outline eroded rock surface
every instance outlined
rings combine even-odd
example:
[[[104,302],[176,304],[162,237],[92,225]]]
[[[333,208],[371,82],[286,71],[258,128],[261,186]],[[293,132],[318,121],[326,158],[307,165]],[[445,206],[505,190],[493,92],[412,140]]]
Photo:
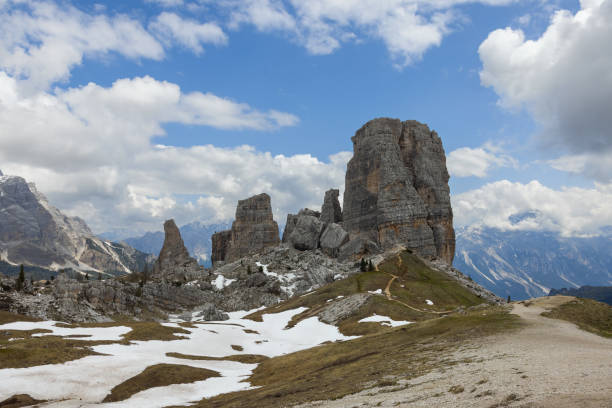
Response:
[[[343,226],[348,232],[352,240],[358,238],[376,243],[384,250],[400,244],[425,257],[440,257],[451,265],[454,255],[455,239],[452,224],[452,213],[448,183],[449,177],[442,143],[436,132],[431,130],[424,124],[414,121],[401,122],[397,119],[381,118],[370,121],[357,131],[353,139],[354,156],[347,165],[343,211]]]
[[[340,223],[342,220],[342,210],[339,201],[339,189],[331,189],[326,191],[321,211],[320,220],[324,223]]]
[[[154,265],[151,277],[153,279],[174,282],[185,282],[196,278],[204,274],[204,269],[199,265],[195,259],[190,256],[184,244],[179,230],[173,219],[165,221],[164,226],[165,238],[163,246],[159,255]]]
[[[235,221],[233,222],[231,230],[217,233],[212,236],[214,250],[212,258],[213,264],[220,262],[231,262],[240,258],[257,252],[267,247],[274,246],[280,244],[278,225],[273,219],[270,195],[263,193],[244,200],[240,200],[237,205]]]

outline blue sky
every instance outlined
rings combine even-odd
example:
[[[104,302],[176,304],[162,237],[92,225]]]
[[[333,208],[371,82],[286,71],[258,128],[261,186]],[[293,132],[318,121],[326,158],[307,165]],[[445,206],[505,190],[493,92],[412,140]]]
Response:
[[[351,151],[350,136],[369,119],[382,116],[420,120],[439,133],[446,149],[457,225],[481,224],[508,229],[551,229],[566,235],[596,234],[602,226],[612,224],[612,210],[604,203],[612,197],[610,119],[603,107],[612,95],[612,61],[611,0],[555,1],[314,0],[307,2],[284,0],[177,0],[102,2],[6,1],[0,1],[0,136],[0,169],[32,180],[62,211],[83,217],[96,232],[113,231],[123,237],[161,228],[163,219],[173,217],[180,223],[192,221],[216,222],[232,218],[236,200],[265,190],[272,195],[275,215],[282,224],[287,212],[320,205],[325,189],[343,186],[344,170]],[[528,211],[538,214],[518,226],[511,222],[511,215]],[[593,203],[585,206],[583,198],[591,196]]]

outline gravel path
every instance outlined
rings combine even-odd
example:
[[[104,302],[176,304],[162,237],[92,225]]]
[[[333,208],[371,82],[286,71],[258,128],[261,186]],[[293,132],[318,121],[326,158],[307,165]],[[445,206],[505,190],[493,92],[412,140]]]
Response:
[[[556,296],[549,298],[536,299],[529,305],[518,303],[513,304],[513,311],[528,323],[526,327],[510,334],[486,338],[477,343],[466,344],[448,358],[460,362],[409,381],[400,380],[401,387],[372,388],[336,401],[324,401],[305,404],[300,407],[396,407],[479,407],[490,408],[499,407],[586,408],[612,408],[612,340],[586,332],[567,322],[539,316],[544,311],[574,298]]]

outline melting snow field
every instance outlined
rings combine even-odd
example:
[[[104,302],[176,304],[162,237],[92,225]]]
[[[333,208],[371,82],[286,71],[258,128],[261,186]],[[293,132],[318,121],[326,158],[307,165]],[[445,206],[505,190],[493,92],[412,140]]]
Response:
[[[409,321],[396,321],[390,318],[390,317],[373,314],[373,315],[362,319],[358,321],[359,323],[366,322],[377,322],[381,324],[381,325],[394,327],[412,323],[414,323]]]
[[[29,368],[0,370],[0,401],[16,394],[28,394],[36,399],[52,401],[39,406],[52,407],[158,407],[183,404],[224,393],[248,389],[252,386],[243,380],[249,377],[257,365],[228,361],[192,360],[167,357],[166,353],[172,352],[193,355],[216,357],[240,354],[257,354],[272,357],[313,347],[326,341],[347,340],[355,337],[343,336],[336,327],[320,322],[317,317],[306,318],[291,329],[284,329],[292,317],[307,308],[300,308],[276,314],[265,314],[261,323],[242,318],[250,312],[230,312],[230,320],[213,324],[202,322],[193,322],[199,327],[186,329],[191,332],[186,340],[162,341],[136,341],[131,345],[110,344],[91,347],[105,356],[91,356],[61,364],[39,366]],[[219,372],[222,376],[192,383],[152,388],[138,393],[124,401],[112,403],[100,403],[113,387],[142,372],[146,367],[160,363],[179,364],[208,369]],[[20,322],[0,325],[0,330],[24,330],[43,329],[52,330],[55,335],[65,336],[88,335],[87,340],[119,340],[122,334],[129,332],[129,327],[91,328],[57,328],[52,321],[41,322]],[[233,344],[244,348],[240,353],[232,349]],[[180,320],[172,319],[168,326],[176,326]],[[258,333],[245,333],[246,329]]]

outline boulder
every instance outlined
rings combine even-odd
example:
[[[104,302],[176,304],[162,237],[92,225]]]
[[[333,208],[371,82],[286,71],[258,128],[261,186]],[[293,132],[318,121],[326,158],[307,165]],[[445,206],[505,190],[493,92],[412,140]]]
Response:
[[[229,315],[218,310],[214,304],[210,303],[207,303],[203,306],[202,311],[199,315],[205,321],[224,321],[229,319]]]
[[[400,244],[425,257],[437,256],[452,264],[455,243],[448,183],[449,177],[442,143],[436,132],[432,131],[424,124],[414,121],[402,122],[398,119],[380,118],[366,123],[352,138],[354,155],[347,165],[343,211],[343,225],[352,240],[359,238],[376,243],[383,249],[388,249]]]
[[[319,244],[319,239],[323,231],[324,225],[318,218],[312,215],[307,215],[299,214],[297,217],[297,221],[287,241],[289,243],[295,248],[299,250],[310,250],[317,249]]]
[[[329,256],[336,257],[339,255],[340,248],[349,241],[349,235],[339,224],[333,223],[329,223],[326,227],[321,236],[319,245],[322,251]]]
[[[320,220],[325,223],[338,223],[342,221],[342,212],[339,201],[339,189],[329,189],[325,194],[324,201],[321,212]]]

